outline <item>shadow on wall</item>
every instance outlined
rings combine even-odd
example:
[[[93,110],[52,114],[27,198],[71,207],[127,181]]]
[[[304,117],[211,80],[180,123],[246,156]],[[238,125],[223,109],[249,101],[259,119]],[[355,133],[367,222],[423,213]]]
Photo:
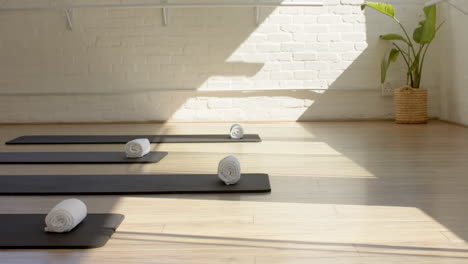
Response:
[[[399,30],[391,21],[373,12],[362,13],[359,6],[338,5],[333,6],[298,8],[262,8],[260,26],[256,26],[254,8],[197,8],[171,9],[169,26],[162,26],[161,10],[148,8],[82,9],[77,11],[74,32],[66,31],[65,18],[56,11],[2,11],[0,31],[9,37],[1,40],[0,89],[2,104],[10,110],[1,112],[4,120],[24,122],[39,121],[163,121],[302,120],[342,118],[383,118],[392,116],[391,99],[381,97],[378,89],[380,57],[389,45],[377,40],[379,33]],[[420,4],[409,3],[399,8],[403,22],[418,23],[413,10],[420,10]]]
[[[0,100],[8,111],[2,111],[2,120],[17,122],[46,121],[164,121],[298,120],[370,118],[390,118],[392,114],[392,98],[382,98],[378,89],[380,59],[389,44],[378,40],[378,35],[384,32],[398,32],[399,28],[389,19],[371,10],[362,13],[358,6],[334,6],[299,8],[262,8],[261,25],[256,27],[254,8],[203,8],[171,9],[169,27],[162,26],[161,10],[149,8],[81,9],[77,11],[74,32],[66,31],[65,17],[56,11],[2,11],[0,29],[8,38],[2,39],[0,53]],[[396,5],[399,17],[405,24],[416,25],[422,4],[415,1]],[[394,64],[391,83],[395,88],[401,85],[402,71]],[[431,100],[430,114],[434,115],[435,101]],[[428,69],[426,78],[432,75]]]
[[[372,9],[368,8],[364,13],[365,17],[343,18],[349,20],[354,18],[354,31],[359,33],[351,33],[341,32],[341,41],[329,43],[329,52],[333,51],[338,53],[339,58],[327,64],[323,62],[316,62],[320,77],[323,68],[328,69],[324,74],[328,74],[328,89],[324,91],[309,91],[315,95],[309,97],[313,102],[298,119],[302,121],[324,119],[320,115],[325,112],[339,119],[390,119],[394,118],[392,97],[383,97],[381,93],[380,67],[382,57],[391,46],[391,42],[380,40],[379,36],[383,34],[394,33],[402,34],[401,30],[393,20]],[[391,2],[396,10],[396,15],[405,27],[409,28],[411,33],[422,17],[422,2],[396,3]],[[435,47],[432,47],[428,55],[423,85],[429,89],[429,116],[438,117],[438,90],[435,84],[436,79],[435,68],[431,63]],[[387,75],[386,85],[390,85],[394,89],[405,85],[406,67],[400,56],[397,62],[392,64]]]
[[[120,8],[106,9],[75,9],[74,32],[67,31],[65,19],[59,11],[1,11],[0,30],[5,37],[0,41],[0,101],[10,110],[1,118],[5,121],[123,121],[166,120],[193,95],[177,91],[195,91],[202,87],[223,87],[226,83],[221,79],[230,77],[241,88],[249,85],[245,80],[257,74],[265,66],[256,59],[240,59],[229,63],[230,56],[239,48],[249,49],[252,45],[240,46],[256,29],[254,8],[198,8],[170,9],[170,25],[162,26],[161,8]],[[275,9],[263,8],[261,22]]]
[[[9,34],[14,27],[15,33],[2,40],[1,56],[3,65],[10,65],[1,72],[3,92],[22,93],[56,93],[65,95],[69,93],[128,93],[154,90],[196,90],[203,86],[204,82],[212,76],[254,76],[264,64],[244,62],[227,62],[230,56],[256,28],[253,9],[247,8],[192,8],[171,10],[171,23],[167,26],[162,26],[161,9],[155,8],[113,8],[107,9],[77,9],[74,31],[66,31],[65,19],[56,11],[2,11],[2,31]],[[38,82],[35,87],[30,84],[32,80]],[[265,12],[264,19],[269,15]]]

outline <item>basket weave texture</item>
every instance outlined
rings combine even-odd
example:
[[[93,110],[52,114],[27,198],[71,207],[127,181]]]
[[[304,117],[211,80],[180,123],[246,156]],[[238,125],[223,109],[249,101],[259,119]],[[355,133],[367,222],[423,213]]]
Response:
[[[401,124],[420,124],[427,123],[428,119],[427,110],[427,101],[428,103],[427,89],[423,88],[418,88],[416,89],[409,86],[406,86],[395,90],[394,98],[395,110],[395,119],[396,123]]]

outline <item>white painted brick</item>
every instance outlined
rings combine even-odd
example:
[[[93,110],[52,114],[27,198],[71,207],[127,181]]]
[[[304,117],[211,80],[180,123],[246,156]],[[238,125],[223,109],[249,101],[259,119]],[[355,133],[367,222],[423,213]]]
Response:
[[[360,52],[349,52],[341,54],[341,59],[345,61],[352,61],[357,60],[362,53]]]
[[[317,54],[315,53],[294,53],[293,56],[294,60],[299,61],[312,61],[317,59]]]
[[[338,61],[339,59],[339,58],[338,54],[329,52],[324,52],[322,53],[318,53],[317,58],[320,61]]]
[[[329,70],[329,63],[324,62],[320,61],[313,61],[309,62],[306,62],[304,66],[304,69],[309,70],[319,70],[323,71],[325,70]]]
[[[303,87],[303,81],[301,80],[283,80],[281,81],[280,82],[280,87],[284,89],[298,89],[298,87]]]
[[[48,12],[6,12],[1,18],[0,34],[7,37],[0,39],[0,92],[16,94],[12,96],[0,95],[0,122],[24,122],[45,121],[56,122],[177,120],[182,121],[283,120],[354,117],[389,117],[392,112],[391,100],[381,98],[377,89],[379,81],[379,62],[386,48],[378,39],[379,33],[398,31],[398,26],[376,12],[360,11],[359,0],[327,0],[322,7],[297,7],[261,8],[262,25],[256,26],[253,9],[237,8],[198,9],[170,9],[170,26],[162,26],[161,10],[152,8],[88,9],[75,10],[77,17],[74,32],[67,31],[63,16]],[[405,24],[416,25],[423,0],[395,0],[398,16]],[[341,89],[373,89],[368,92],[349,91],[344,95]],[[20,93],[32,93],[41,95],[25,97]],[[398,75],[395,69],[390,75],[397,79]],[[331,88],[326,91],[300,91]],[[428,73],[434,65],[438,63],[429,63]],[[309,106],[314,106],[313,111],[306,111]],[[49,97],[48,93],[63,94]],[[97,0],[79,0],[91,3]],[[432,54],[438,54],[435,45]]]
[[[232,99],[222,99],[215,98],[208,100],[208,101],[207,105],[209,109],[217,109],[228,108],[232,108]]]
[[[292,62],[288,63],[282,63],[281,66],[281,70],[285,71],[289,70],[291,71],[304,70],[305,65],[304,62]]]
[[[144,38],[142,37],[122,37],[121,40],[122,46],[127,47],[142,46],[144,43]]]
[[[342,21],[345,23],[365,23],[366,21],[366,19],[364,15],[344,15],[346,16],[342,16]]]
[[[341,34],[343,41],[365,41],[366,39],[366,33],[362,32],[356,32],[352,33],[343,33]]]
[[[122,45],[120,38],[116,37],[99,37],[96,42],[96,46],[99,47],[118,47]]]
[[[288,116],[292,116],[291,115],[295,116],[299,116],[303,114],[307,109],[303,107],[301,108],[286,108],[282,110],[276,109],[269,111],[269,113],[271,116],[275,116],[279,121],[286,120],[288,120]]]
[[[329,69],[333,71],[338,70],[346,70],[352,63],[352,61],[340,61],[342,62],[338,62],[329,64]]]
[[[195,112],[195,119],[198,120],[203,121],[218,120],[222,120],[223,118],[221,114],[217,111],[210,110],[206,109],[207,110],[200,110]]]
[[[341,16],[333,15],[322,15],[317,17],[317,23],[322,24],[335,24],[343,22]]]
[[[275,16],[271,16],[267,19],[269,24],[291,24],[292,22],[292,17],[288,15],[273,15]]]
[[[121,58],[120,60],[115,62],[116,63],[120,61],[123,61],[123,64],[146,64],[147,58],[149,56],[143,55],[133,55],[127,54],[129,55],[125,55],[122,60]],[[116,56],[115,59],[119,59],[120,58]],[[100,60],[103,61],[107,61],[107,59],[103,59],[105,60]]]
[[[146,57],[146,63],[151,64],[171,64],[172,62],[172,56],[162,55],[156,55],[154,56],[150,56]]]
[[[309,89],[321,89],[328,88],[328,84],[326,80],[308,80],[304,81],[304,86]],[[306,103],[308,102],[310,103],[311,100],[307,100],[305,104],[306,107],[310,106],[310,105]]]
[[[295,25],[299,25],[316,24],[317,22],[317,17],[315,16],[302,16],[298,15],[300,16],[294,16],[293,19],[293,24]]]
[[[102,74],[111,73],[112,71],[112,64],[107,64],[103,63],[99,64],[95,63],[96,64],[92,64],[88,65],[89,69],[89,72],[93,74]]]
[[[320,71],[318,75],[319,78],[322,79],[334,79],[339,77],[342,73],[342,71]]]
[[[289,33],[294,33],[299,32],[304,29],[302,25],[296,25],[284,24],[286,25],[281,25],[280,28],[281,31]]]
[[[233,80],[231,83],[231,88],[235,90],[250,90],[255,88],[252,80],[245,81],[241,81]]]
[[[243,57],[244,62],[249,63],[263,62],[267,62],[269,57],[269,54],[265,53],[247,53],[249,54],[244,54]]]
[[[312,50],[316,52],[320,52],[329,51],[330,49],[329,47],[330,43],[326,42],[327,43],[322,42],[319,42],[315,43],[307,43],[305,46],[306,50]]]
[[[213,89],[221,89],[225,90],[230,88],[231,87],[231,83],[228,81],[208,81],[207,84],[208,88]]]
[[[126,72],[125,75],[127,80],[134,80],[136,79],[141,81],[148,80],[148,76],[149,76],[147,72]]]
[[[261,96],[263,97],[256,97],[251,99],[255,99],[256,105],[255,103],[255,108],[269,108],[280,107],[281,105],[281,103],[273,97]],[[239,102],[244,104],[240,105],[241,106],[248,107],[249,105],[249,101],[251,101],[247,99]]]
[[[254,85],[256,87],[260,89],[269,89],[267,90],[273,89],[277,89],[279,86],[279,81],[277,80],[272,80],[262,79],[258,79],[260,80],[255,80]]]
[[[353,6],[344,5],[340,5],[338,6],[330,6],[329,8],[329,12],[333,14],[342,15],[344,15],[349,14],[353,12]]]
[[[322,25],[315,24],[311,25],[305,25],[304,30],[304,32],[309,33],[324,33],[329,32],[329,26],[327,25]]]
[[[280,8],[279,9],[279,13],[282,14],[295,15],[302,14],[304,9],[305,8],[297,7],[282,7]]]
[[[289,34],[271,34],[267,36],[267,41],[274,42],[286,42],[291,41],[291,35]]]
[[[214,111],[221,116],[221,120],[224,121],[229,121],[246,120],[246,118],[248,115],[244,109],[216,109],[212,111]]]
[[[270,43],[266,43],[268,44],[258,44],[256,47],[257,51],[260,52],[278,52],[282,49],[281,48],[280,44]]]
[[[305,44],[297,42],[292,42],[288,43],[282,43],[281,46],[281,51],[284,52],[291,52],[304,51],[305,47]]]
[[[240,53],[247,52],[255,52],[256,50],[256,45],[254,44],[244,44],[242,45],[235,51]]]
[[[295,71],[294,73],[294,77],[299,80],[311,80],[316,79],[318,75],[318,71]]]
[[[355,27],[354,25],[350,24],[332,24],[334,25],[330,25],[329,30],[331,32],[353,32]]]
[[[261,42],[266,40],[267,34],[265,33],[272,33],[277,32],[279,31],[277,26],[274,26],[274,30],[275,29],[273,32],[269,32],[261,33],[258,31],[260,28],[256,31],[249,35],[245,43],[249,43],[249,42],[254,44],[257,43]]]
[[[281,105],[286,108],[302,108],[305,106],[304,101],[303,99],[293,99],[288,97],[285,97],[281,98]]]
[[[267,71],[280,71],[281,69],[281,67],[283,63],[279,62],[268,62],[270,63],[266,63],[263,67],[262,70]]]
[[[292,72],[272,72],[270,76],[270,79],[273,80],[290,80],[294,77]]]
[[[319,33],[317,37],[317,40],[320,42],[332,42],[339,41],[341,38],[340,34],[336,33]]]
[[[362,51],[366,49],[367,49],[368,45],[366,42],[358,42],[360,43],[355,43],[355,46],[354,44],[356,51]]]
[[[294,34],[293,36],[293,40],[295,41],[302,42],[316,42],[317,40],[317,34]]]
[[[355,47],[355,43],[351,42],[335,42],[329,44],[329,51],[337,51],[337,52],[341,51],[346,51],[351,52],[349,51],[354,51]]]
[[[259,33],[275,33],[280,31],[279,28],[279,26],[274,24],[262,24],[257,28],[256,32]],[[288,22],[287,24],[289,24]]]
[[[290,53],[286,53],[287,52],[283,53],[274,53],[270,54],[269,59],[269,60],[274,61],[279,61],[288,62],[292,60],[292,55]]]
[[[328,9],[330,7],[326,6],[316,6],[318,7],[305,8],[304,10],[304,14],[307,15],[318,15],[325,14],[329,12]]]
[[[136,66],[135,64],[123,64],[125,65],[119,64],[114,64],[112,65],[111,65],[113,74],[114,73],[120,73],[131,72],[135,72],[137,67]]]

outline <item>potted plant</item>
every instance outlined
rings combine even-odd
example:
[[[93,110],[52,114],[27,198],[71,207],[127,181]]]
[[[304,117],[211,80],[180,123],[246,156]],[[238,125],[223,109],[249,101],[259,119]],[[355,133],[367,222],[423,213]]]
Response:
[[[427,6],[423,9],[425,17],[424,20],[419,22],[419,26],[415,29],[411,38],[406,29],[395,16],[395,10],[391,4],[368,1],[361,8],[370,7],[391,18],[400,26],[403,34],[389,34],[381,35],[380,39],[392,41],[392,47],[385,55],[381,64],[381,84],[385,82],[388,69],[391,63],[396,61],[399,55],[403,58],[406,69],[406,86],[395,90],[394,96],[395,106],[395,118],[397,123],[409,123],[413,124],[420,123],[426,123],[428,119],[427,114],[427,89],[422,87],[421,82],[423,74],[423,68],[427,52],[431,43],[434,39],[437,32],[443,23],[436,25],[436,5]]]

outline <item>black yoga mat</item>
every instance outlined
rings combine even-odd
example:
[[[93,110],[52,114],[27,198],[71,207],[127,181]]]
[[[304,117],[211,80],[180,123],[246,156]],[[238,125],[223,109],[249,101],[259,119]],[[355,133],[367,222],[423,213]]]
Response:
[[[126,143],[132,140],[140,138],[147,138],[152,143],[214,143],[233,142],[231,143],[240,142],[261,142],[259,135],[253,134],[249,134],[240,139],[231,139],[229,135],[47,135],[21,136],[5,143],[10,145],[17,144],[117,144]]]
[[[268,174],[242,174],[241,180],[235,185],[226,185],[220,180],[216,174],[139,174],[137,175],[29,175],[25,176],[15,175],[10,175],[0,176],[0,195],[32,195],[81,194],[179,194],[202,193],[246,193],[267,192],[271,191]]]
[[[155,163],[159,161],[167,155],[167,152],[152,152],[141,158],[127,158],[124,152],[0,152],[0,164],[83,164],[118,163]]]
[[[76,227],[71,231],[67,233],[49,233],[44,231],[46,214],[0,214],[0,249],[72,249],[95,248],[104,246],[123,220],[125,216],[118,214],[90,214]]]

